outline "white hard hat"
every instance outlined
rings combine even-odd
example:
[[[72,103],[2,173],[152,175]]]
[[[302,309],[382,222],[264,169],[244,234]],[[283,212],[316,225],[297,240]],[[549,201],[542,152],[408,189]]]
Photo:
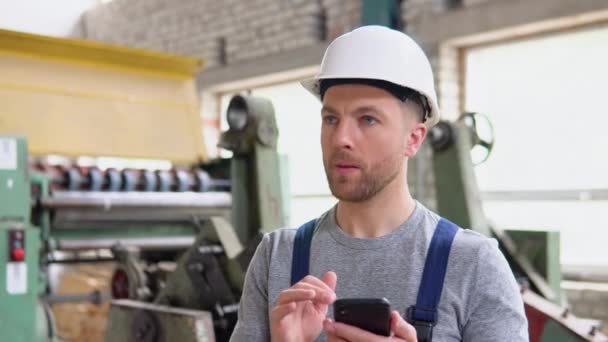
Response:
[[[320,100],[320,80],[327,79],[364,79],[384,81],[415,90],[426,97],[430,110],[425,125],[430,128],[439,121],[440,115],[434,83],[433,72],[429,61],[422,49],[414,40],[404,33],[382,26],[371,25],[361,27],[337,37],[328,47],[324,55],[319,73],[316,77],[301,82],[304,87]]]

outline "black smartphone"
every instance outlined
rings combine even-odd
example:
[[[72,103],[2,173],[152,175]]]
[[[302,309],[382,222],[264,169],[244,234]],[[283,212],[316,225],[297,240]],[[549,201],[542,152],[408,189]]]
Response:
[[[334,317],[335,321],[354,326],[377,335],[386,336],[390,336],[390,304],[388,300],[384,298],[353,298],[349,299],[339,299],[334,302]]]

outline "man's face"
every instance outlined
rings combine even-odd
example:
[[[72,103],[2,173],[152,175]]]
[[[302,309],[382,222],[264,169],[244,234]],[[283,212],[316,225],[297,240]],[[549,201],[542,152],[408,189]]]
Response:
[[[357,202],[368,200],[387,186],[403,171],[403,164],[406,156],[415,154],[420,142],[411,150],[411,130],[423,126],[423,139],[426,132],[423,125],[417,123],[412,115],[405,115],[401,102],[385,90],[365,85],[353,85],[347,84],[331,86],[326,92],[323,100],[321,141],[325,171],[332,194],[342,201]]]

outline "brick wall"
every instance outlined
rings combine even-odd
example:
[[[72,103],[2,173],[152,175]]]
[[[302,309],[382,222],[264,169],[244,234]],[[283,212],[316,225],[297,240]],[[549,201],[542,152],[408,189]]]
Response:
[[[428,55],[435,73],[435,80],[438,98],[442,111],[443,118],[454,119],[459,115],[461,110],[460,105],[461,90],[460,86],[458,58],[458,51],[447,46],[425,46]],[[458,10],[458,8],[451,9],[447,1],[421,0],[407,0],[402,3],[402,18],[405,23],[405,31],[423,45],[422,38],[425,34],[419,30],[422,22],[433,20],[433,16],[442,13],[453,10]],[[461,7],[475,6],[484,3],[504,0],[462,0]]]
[[[83,16],[84,38],[122,45],[145,48],[206,58],[210,67],[268,55],[317,43],[327,38],[331,39],[340,34],[356,26],[360,20],[360,0],[320,0],[316,1],[298,0],[226,0],[222,1],[208,0],[182,0],[178,2],[172,2],[160,0],[116,0],[109,3],[98,6]]]
[[[574,282],[575,281],[565,281],[561,284],[569,303],[569,306],[574,314],[580,317],[591,318],[603,321],[603,331],[608,334],[608,284],[604,283]]]

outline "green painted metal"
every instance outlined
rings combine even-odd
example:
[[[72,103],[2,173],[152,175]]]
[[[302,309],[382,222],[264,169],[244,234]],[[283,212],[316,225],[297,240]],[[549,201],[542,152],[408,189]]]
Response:
[[[285,208],[289,203],[282,185],[285,181],[280,171],[281,163],[277,150],[278,130],[273,104],[265,98],[234,96],[229,105],[229,111],[234,107],[247,112],[248,122],[244,128],[239,129],[231,128],[221,136],[219,146],[233,151],[234,155],[231,161],[232,215],[232,222],[242,243],[246,244],[257,236],[262,231],[268,231],[285,226],[286,222]]]
[[[252,186],[250,184],[254,182],[249,160],[253,158],[248,155],[244,156],[234,156],[231,161],[231,182],[232,204],[232,223],[241,242],[245,243],[251,239],[253,231],[258,219],[254,216],[256,212],[250,208],[251,201],[254,196],[251,190]]]
[[[36,309],[36,323],[35,341],[40,342],[61,342],[56,340],[56,330],[55,322],[52,317],[52,313],[50,311],[50,307],[46,304],[39,300]]]
[[[400,12],[399,1],[395,0],[362,0],[361,21],[361,25],[380,25],[389,27],[395,29],[401,29],[400,21],[401,10]]]
[[[291,221],[291,213],[290,200],[291,194],[289,172],[289,161],[288,156],[284,155],[279,155],[280,182],[281,190],[281,201],[283,213],[284,220],[285,224],[289,224]]]
[[[584,341],[586,340],[575,335],[558,323],[552,320],[548,320],[544,327],[543,333],[541,337],[541,342],[577,342]]]
[[[175,270],[167,281],[165,286],[155,299],[155,303],[159,304],[180,303],[176,306],[192,308],[196,308],[200,302],[200,295],[195,286],[190,280],[188,265],[188,261],[195,255],[199,253],[196,249],[191,247],[186,252],[182,254],[178,261],[177,266]],[[192,246],[197,246],[204,245],[203,241],[207,241],[218,242],[218,239],[212,227],[206,226],[201,232]],[[206,225],[211,225],[211,222],[206,222]]]
[[[43,295],[47,286],[47,270],[50,252],[52,252],[54,248],[53,240],[51,238],[51,215],[49,211],[37,209],[31,211],[31,224],[39,229],[41,246],[40,253],[40,263],[39,282],[40,294]],[[50,181],[48,176],[44,174],[36,172],[30,172],[31,189],[36,189],[37,196],[44,197],[49,195],[50,185]],[[31,201],[36,201],[38,198],[32,198]]]
[[[0,301],[1,305],[0,316],[0,330],[2,333],[2,340],[11,341],[20,341],[24,342],[37,341],[36,336],[36,329],[40,329],[45,322],[37,321],[37,310],[39,294],[39,287],[38,276],[39,270],[38,266],[39,258],[39,232],[36,228],[26,227],[21,224],[2,222],[0,226],[0,267]],[[9,269],[7,248],[8,244],[8,231],[11,229],[20,229],[25,235],[25,260],[24,264],[26,268],[26,292],[22,294],[12,294],[8,292],[7,283],[11,279],[15,279],[14,270]],[[17,277],[23,277],[22,274]]]
[[[256,146],[255,153],[256,160],[257,182],[257,198],[260,216],[260,223],[259,228],[263,231],[268,232],[278,228],[285,227],[286,223],[283,208],[282,200],[284,195],[281,189],[281,186],[278,155],[275,148],[266,146],[260,144]]]
[[[517,247],[518,251],[524,255],[532,264],[537,271],[541,274],[555,294],[555,297],[551,300],[558,305],[564,304],[562,295],[561,297],[561,279],[560,252],[560,233],[556,231],[506,230],[507,234],[511,237]]]
[[[32,213],[31,221],[34,226],[40,228],[41,236],[41,241],[47,241],[50,239],[51,229],[51,225],[50,212],[47,210],[40,210]],[[37,172],[31,172],[30,175],[31,187],[37,189],[38,196],[43,197],[49,196],[50,190],[50,183],[49,176],[45,174]]]
[[[110,309],[106,332],[105,341],[112,342],[151,341],[162,342],[210,342],[215,341],[212,318],[209,312],[193,310],[187,310],[128,300],[119,300],[113,302]]]
[[[257,195],[258,211],[260,216],[259,226],[255,228],[257,234],[260,230],[268,232],[278,228],[285,227],[284,203],[281,201],[285,198],[282,189],[280,166],[281,162],[277,152],[278,130],[274,108],[271,102],[265,99],[258,99],[254,98],[249,101],[255,102],[255,108],[252,108],[257,116],[257,123],[256,136],[254,148],[255,165],[254,163],[256,180],[255,187],[255,192]]]
[[[28,223],[30,219],[30,204],[29,181],[27,165],[27,144],[25,138],[16,136],[0,136],[0,221],[4,221]]]
[[[471,143],[472,139],[470,129],[459,121],[451,125],[455,139],[454,143],[442,151],[433,153],[433,169],[435,181],[437,206],[439,214],[454,222],[461,227],[473,229],[487,236],[492,236],[491,232],[483,211],[480,194],[471,160],[470,152],[472,147]]]
[[[29,224],[30,216],[30,189],[27,162],[27,145],[24,137],[4,136],[0,138],[0,308],[0,329],[3,341],[27,342],[42,341],[48,340],[47,321],[38,319],[40,310],[39,295],[42,290],[39,275],[39,265],[40,231]],[[9,232],[12,230],[20,231],[25,237],[24,243],[25,257],[23,262],[9,262]]]
[[[217,313],[218,307],[223,313],[226,308],[236,307],[242,290],[246,268],[240,265],[236,259],[230,259],[225,255],[217,255],[213,256],[200,252],[200,248],[221,243],[217,230],[226,228],[215,224],[213,220],[205,221],[204,226],[193,245],[180,256],[175,269],[166,280],[163,288],[155,297],[153,303],[159,305],[169,305],[175,307],[212,312]],[[218,341],[225,341],[229,339],[229,331],[218,327],[225,326],[234,326],[236,319],[236,313],[226,312],[223,317],[213,316],[217,320],[215,333]]]

